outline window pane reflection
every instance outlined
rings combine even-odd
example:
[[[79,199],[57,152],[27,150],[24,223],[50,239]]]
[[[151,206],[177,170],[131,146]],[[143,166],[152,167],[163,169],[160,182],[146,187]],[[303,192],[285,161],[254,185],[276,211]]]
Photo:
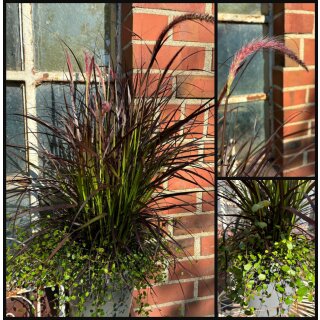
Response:
[[[234,54],[244,45],[253,40],[264,36],[264,26],[261,24],[245,24],[223,23],[218,23],[218,89],[221,90],[227,80],[230,65]],[[235,78],[234,85],[237,84],[235,89],[232,94],[236,95],[263,92],[267,91],[266,76],[265,78],[267,63],[267,54],[262,52],[256,54],[245,71],[238,83],[239,76]]]
[[[99,60],[99,63],[106,64],[109,56],[111,5],[102,3],[33,3],[33,11],[35,46],[35,62],[37,70],[46,71],[61,71],[66,69],[66,60],[64,52],[65,45],[59,40],[62,39],[70,47],[81,63],[82,63],[85,50],[94,53]],[[73,67],[77,69],[75,62]]]
[[[20,41],[19,15],[19,7],[18,3],[7,3],[6,6],[6,66],[7,70],[21,70],[22,68],[21,54]]]
[[[26,169],[25,156],[25,135],[24,120],[23,116],[24,112],[23,101],[23,86],[18,84],[11,84],[6,86],[6,145],[7,143],[6,152],[6,174],[8,175],[23,171]]]

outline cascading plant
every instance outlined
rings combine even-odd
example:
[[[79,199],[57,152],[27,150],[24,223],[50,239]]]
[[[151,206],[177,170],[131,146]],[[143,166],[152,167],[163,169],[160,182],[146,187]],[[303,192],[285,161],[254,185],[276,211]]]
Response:
[[[228,296],[231,300],[240,304],[246,314],[253,314],[263,312],[255,309],[252,302],[256,297],[260,297],[260,302],[262,306],[267,299],[276,294],[279,298],[279,306],[274,302],[272,308],[267,310],[272,316],[284,314],[295,303],[305,299],[314,304],[315,284],[315,247],[313,229],[314,219],[304,211],[311,206],[307,199],[314,188],[314,181],[306,180],[254,180],[232,181],[222,182],[219,189],[219,197],[235,205],[236,211],[228,212],[219,215],[220,222],[226,224],[219,242],[219,272],[226,274],[225,286]]]

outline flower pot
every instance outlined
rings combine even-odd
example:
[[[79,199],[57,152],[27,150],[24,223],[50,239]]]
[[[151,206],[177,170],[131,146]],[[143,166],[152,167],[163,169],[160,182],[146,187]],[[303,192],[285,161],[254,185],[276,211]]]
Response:
[[[104,311],[103,317],[129,317],[129,314],[132,301],[132,290],[127,289],[129,288],[116,289],[112,287],[107,287],[105,292],[105,296],[109,296],[111,293],[112,297],[109,301],[108,299],[105,304],[98,307]],[[84,304],[84,311],[79,315],[78,313],[77,302],[70,304],[69,316],[74,317],[92,317],[92,312],[94,312],[97,307],[94,304],[94,298],[90,296],[86,300]],[[75,292],[73,289],[73,295]]]
[[[281,294],[275,290],[275,283],[269,283],[266,291],[272,295],[268,298],[266,294],[256,294],[254,298],[249,301],[248,307],[255,307],[255,313],[256,317],[274,317],[280,315],[284,316],[288,314],[290,306],[286,305],[284,302],[280,303]],[[287,295],[291,295],[293,293],[293,289],[288,285],[286,283],[285,290]],[[281,307],[285,311],[281,314],[280,311]],[[264,300],[264,302],[261,301]]]

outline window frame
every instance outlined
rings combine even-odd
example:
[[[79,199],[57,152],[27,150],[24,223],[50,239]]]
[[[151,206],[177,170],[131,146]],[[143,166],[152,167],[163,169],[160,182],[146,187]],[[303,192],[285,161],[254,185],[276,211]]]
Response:
[[[42,84],[48,82],[55,84],[64,83],[68,82],[68,77],[64,71],[40,71],[36,70],[34,52],[34,45],[33,22],[32,7],[33,3],[18,3],[19,11],[19,27],[20,39],[21,61],[21,70],[6,70],[6,83],[12,82],[21,85],[23,89],[23,110],[25,115],[37,116],[36,97],[36,88]],[[35,121],[29,121],[25,117],[25,137],[26,159],[37,166],[39,163],[37,153],[31,149],[38,146],[37,138],[34,134],[37,130]],[[120,32],[115,32],[114,28],[111,28],[111,47],[115,49],[111,53],[111,58],[116,62],[116,52],[122,52],[118,49],[121,45],[121,36]],[[119,25],[119,18],[121,18],[121,5],[117,4],[111,4],[112,15],[116,20],[115,22],[117,29]],[[73,76],[79,84],[84,83],[80,72],[74,72]],[[10,179],[11,176],[6,176],[6,180]],[[32,173],[37,175],[37,171]],[[27,167],[28,172],[31,169]]]

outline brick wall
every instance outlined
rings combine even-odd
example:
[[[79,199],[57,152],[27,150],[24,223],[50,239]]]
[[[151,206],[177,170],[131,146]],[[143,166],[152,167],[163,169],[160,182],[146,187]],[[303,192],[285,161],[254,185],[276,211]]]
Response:
[[[314,147],[315,127],[315,4],[311,3],[278,3],[274,5],[274,31],[275,35],[285,35],[285,44],[297,54],[308,66],[309,72],[306,71],[291,59],[276,55],[275,64],[273,71],[274,99],[275,107],[274,111],[275,119],[274,118],[275,129],[280,128],[276,145],[276,153],[285,169],[283,173],[284,176],[314,176],[315,172],[315,152]]]
[[[194,190],[194,194],[188,196],[190,203],[198,202],[192,212],[188,211],[182,212],[165,212],[179,218],[189,230],[191,235],[180,229],[169,230],[190,254],[189,259],[182,256],[180,260],[187,270],[178,266],[174,273],[172,268],[168,271],[166,284],[154,286],[155,294],[148,293],[148,301],[152,310],[149,316],[207,316],[214,315],[214,252],[213,177],[206,177],[212,180],[212,184],[204,182],[202,186],[206,188],[208,192],[204,193],[199,189],[194,189],[194,185],[178,180],[172,179],[166,187],[170,190]],[[214,78],[213,74],[214,66],[213,52],[214,46],[214,28],[212,24],[199,24],[199,22],[185,22],[175,27],[158,58],[158,63],[152,71],[156,78],[160,71],[181,46],[185,46],[178,59],[180,63],[187,56],[194,54],[180,65],[170,81],[175,85],[185,81],[179,88],[170,103],[170,109],[181,105],[179,117],[183,118],[206,98],[214,98]],[[145,44],[147,44],[152,48],[159,33],[174,17],[189,12],[207,13],[214,14],[214,5],[210,3],[133,3],[123,5],[123,26],[122,39],[123,55],[127,68],[133,68],[133,75],[137,73],[137,69],[147,61],[150,55],[147,50]],[[212,148],[214,140],[213,133],[213,111],[207,112],[198,120],[202,122],[191,135],[201,135],[204,145]],[[213,166],[213,156],[202,165]],[[132,36],[132,31],[139,35],[143,41],[136,36]],[[204,71],[190,71],[193,67]]]

